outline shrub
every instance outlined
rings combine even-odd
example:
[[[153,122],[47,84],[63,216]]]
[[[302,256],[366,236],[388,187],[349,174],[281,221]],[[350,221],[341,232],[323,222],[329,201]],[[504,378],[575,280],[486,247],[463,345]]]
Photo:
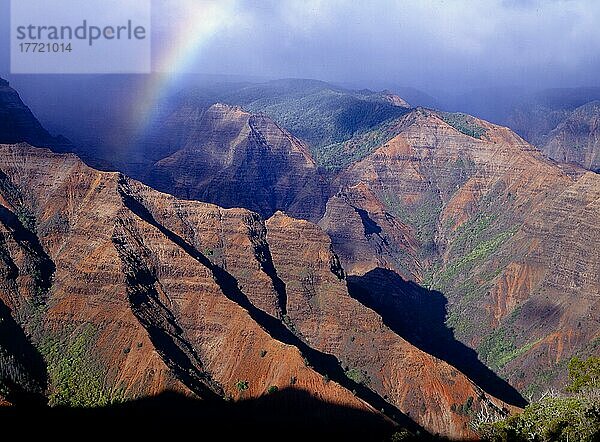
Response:
[[[569,392],[577,393],[589,390],[600,389],[600,357],[589,357],[587,360],[583,361],[576,357],[571,359],[568,365],[570,383],[567,388]]]
[[[365,370],[354,368],[346,370],[345,374],[347,378],[359,384],[367,386],[370,384],[371,380],[369,376]]]
[[[239,392],[242,392],[248,390],[249,386],[249,382],[245,380],[238,380],[236,383],[236,387]]]
[[[483,439],[496,442],[513,441],[593,441],[600,436],[600,406],[584,399],[575,397],[551,397],[527,406],[523,412],[492,424],[483,425],[480,430]]]
[[[77,331],[54,337],[47,337],[40,345],[40,349],[47,363],[50,383],[49,405],[54,406],[85,407],[99,407],[121,402],[125,400],[123,391],[112,389],[105,383],[106,369],[97,358],[94,350],[97,331],[96,327],[91,324],[86,324]]]
[[[600,402],[598,398],[600,376],[598,371],[600,358],[591,357],[584,361],[574,358],[569,362],[569,373],[570,383],[567,390],[574,394],[567,396],[548,395],[537,402],[530,404],[520,413],[498,421],[479,425],[478,430],[483,439],[495,442],[514,441],[539,441],[543,442],[558,441],[593,441],[600,440]]]
[[[466,114],[460,113],[452,113],[442,112],[440,115],[442,120],[464,134],[479,140],[488,130],[476,123],[476,119]]]

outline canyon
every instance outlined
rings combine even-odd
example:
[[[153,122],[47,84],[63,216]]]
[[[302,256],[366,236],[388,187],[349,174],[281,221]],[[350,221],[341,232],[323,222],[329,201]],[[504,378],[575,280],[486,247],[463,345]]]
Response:
[[[505,416],[548,387],[564,385],[569,358],[600,354],[600,252],[595,245],[600,237],[600,176],[575,163],[558,163],[508,129],[471,116],[410,106],[394,94],[331,90],[318,83],[285,82],[235,91],[229,105],[206,97],[185,99],[151,130],[152,140],[121,156],[119,166],[105,172],[91,167],[67,150],[81,153],[83,148],[48,133],[5,81],[0,96],[0,176],[0,397],[15,405],[36,403],[79,408],[110,407],[171,393],[202,402],[239,404],[273,400],[280,411],[301,404],[315,421],[326,419],[359,432],[361,421],[388,433],[400,428],[454,438],[475,438],[470,422],[483,409]],[[553,133],[562,143],[582,132],[567,122]],[[350,118],[331,121],[326,95]],[[109,164],[110,153],[98,151],[90,164]],[[312,120],[298,120],[308,102]],[[324,138],[313,128],[327,127]]]

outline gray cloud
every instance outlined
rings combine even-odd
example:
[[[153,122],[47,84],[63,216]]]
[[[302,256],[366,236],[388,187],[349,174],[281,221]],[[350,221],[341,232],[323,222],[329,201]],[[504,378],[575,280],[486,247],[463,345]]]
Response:
[[[156,70],[251,75],[274,78],[289,77],[317,78],[351,85],[378,88],[399,85],[416,87],[429,91],[458,91],[476,87],[501,86],[549,87],[599,85],[600,57],[600,2],[595,0],[379,0],[360,2],[352,0],[275,0],[253,1],[217,0],[153,0],[153,41]],[[7,0],[0,0],[1,26],[0,72],[8,72]]]
[[[600,64],[600,2],[593,0],[561,0],[547,1],[525,0],[450,0],[402,1],[383,0],[364,2],[333,0],[292,0],[288,1],[271,1],[221,2],[222,20],[186,65],[186,70],[217,73],[233,73],[274,77],[310,77],[376,87],[390,83],[408,85],[429,89],[442,89],[513,85],[522,85],[530,87],[596,85]],[[180,0],[157,2],[164,10],[162,17],[189,16],[189,11],[209,8],[214,3]],[[164,50],[178,33],[163,25],[160,31]],[[203,26],[200,11],[198,27]]]

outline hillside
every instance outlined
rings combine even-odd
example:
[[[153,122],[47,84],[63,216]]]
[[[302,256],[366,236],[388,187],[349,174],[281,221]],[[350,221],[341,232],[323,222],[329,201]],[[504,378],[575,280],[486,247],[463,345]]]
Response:
[[[595,245],[600,235],[596,221],[600,214],[600,180],[596,174],[582,170],[566,172],[509,130],[462,114],[447,114],[417,109],[394,123],[396,136],[339,174],[333,185],[341,191],[328,201],[325,215],[319,223],[328,234],[362,302],[399,323],[397,315],[410,322],[399,325],[403,335],[427,351],[451,361],[459,357],[457,347],[441,344],[454,336],[474,350],[485,363],[523,392],[538,392],[550,385],[563,385],[564,365],[573,354],[597,354],[600,329],[598,318],[600,284],[600,256]],[[440,324],[446,315],[449,329],[424,327],[434,310]],[[408,290],[403,285],[412,280],[421,286]]]
[[[397,106],[402,112],[335,143],[318,147],[301,140],[271,117],[226,104],[201,105],[189,96],[185,106],[173,110],[155,135],[174,144],[154,143],[143,164],[129,163],[152,188],[120,173],[93,170],[71,155],[60,155],[26,145],[4,145],[0,150],[4,271],[0,272],[0,341],[4,396],[13,403],[50,400],[53,405],[110,407],[172,392],[185,397],[261,404],[266,392],[281,392],[284,403],[296,408],[307,400],[344,422],[352,408],[370,422],[395,422],[407,428],[458,437],[473,437],[469,424],[480,408],[511,411],[511,405],[525,406],[522,394],[538,394],[550,386],[565,385],[565,365],[572,356],[598,355],[600,256],[597,249],[600,187],[597,174],[575,166],[559,165],[510,130],[465,114]],[[387,101],[402,106],[399,97],[387,96]]]
[[[249,114],[238,107],[216,104],[201,113],[193,127],[187,134],[184,146],[171,155],[160,160],[148,172],[145,181],[155,188],[182,197],[215,203],[227,207],[241,206],[255,211],[268,218],[278,210],[284,210],[291,215],[307,219],[318,219],[323,212],[328,190],[325,177],[319,172],[307,146],[266,116]]]
[[[598,111],[597,103],[600,98],[600,88],[564,88],[544,90],[526,98],[522,98],[520,103],[513,106],[510,112],[499,120],[546,153],[549,157],[559,162],[572,163],[593,171],[598,170],[598,150],[595,130]]]
[[[42,126],[28,107],[24,104],[19,95],[15,90],[11,88],[8,81],[0,78],[0,143],[12,143],[25,141],[37,146],[50,147],[60,150],[67,150],[70,146],[68,140],[62,137],[52,137]]]

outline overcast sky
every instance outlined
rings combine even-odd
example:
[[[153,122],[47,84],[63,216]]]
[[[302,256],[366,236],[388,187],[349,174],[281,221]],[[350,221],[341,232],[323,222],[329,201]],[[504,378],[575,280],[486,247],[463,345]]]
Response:
[[[183,30],[177,26],[189,16],[200,23],[205,15],[211,31],[184,69],[204,72],[261,75],[273,77],[306,77],[375,86],[388,83],[434,89],[516,85],[531,86],[575,86],[600,84],[600,0],[390,0],[368,1],[316,0],[204,2],[196,0],[156,1],[155,15],[163,19],[155,21],[156,51],[171,50],[173,41]],[[157,62],[156,69],[170,69]]]
[[[493,86],[547,87],[600,85],[600,0],[384,0],[370,1],[330,0],[214,1],[192,0],[153,0],[153,35],[154,69],[160,70],[281,77],[315,78],[367,87],[384,87],[388,85],[412,86],[426,90],[446,90]],[[4,25],[0,36],[7,47],[7,34]],[[7,57],[4,53],[1,71],[5,71]]]

